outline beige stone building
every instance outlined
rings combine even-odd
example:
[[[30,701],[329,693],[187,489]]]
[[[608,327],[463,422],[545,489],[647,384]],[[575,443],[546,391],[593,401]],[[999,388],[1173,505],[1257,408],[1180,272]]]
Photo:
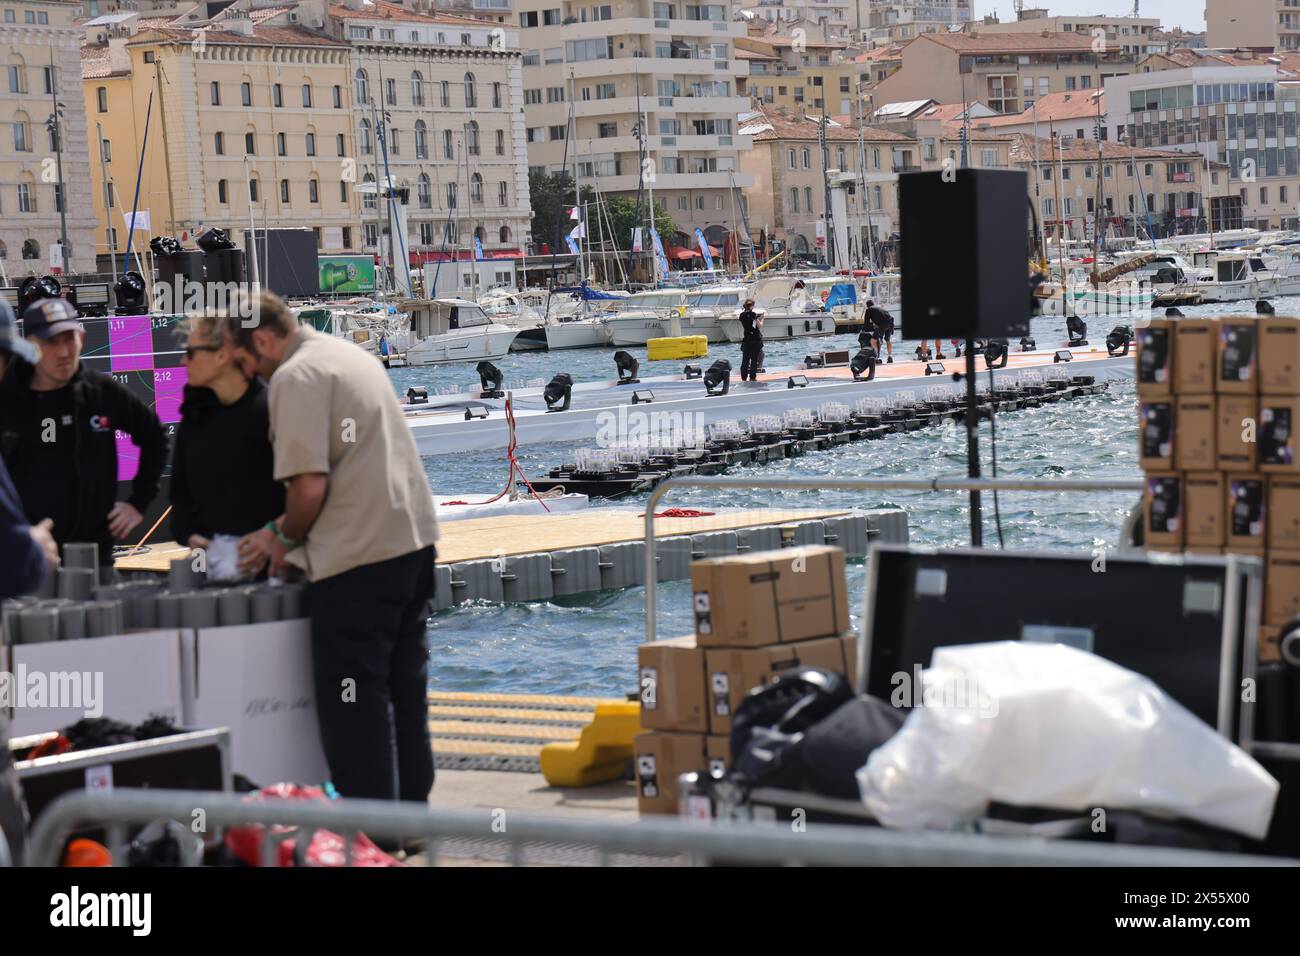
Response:
[[[858,0],[859,8],[866,8],[866,22],[860,27],[872,44],[879,45],[902,41],[906,42],[924,34],[946,32],[950,26],[959,26],[969,23],[973,16],[971,0]]]
[[[125,216],[130,211],[147,116],[150,131],[141,178],[139,208],[150,213],[151,232],[137,234],[136,244],[152,235],[192,236],[206,227],[221,227],[239,239],[253,217],[258,227],[312,228],[324,253],[362,249],[360,204],[354,187],[361,176],[353,134],[353,80],[349,45],[305,27],[257,25],[245,15],[194,28],[154,27],[82,52],[87,126],[102,132],[103,174],[96,155],[93,173],[98,253],[126,248]]]
[[[1300,50],[1300,9],[1290,0],[1205,0],[1206,45],[1213,49],[1253,48],[1261,50],[1293,51]]]
[[[74,23],[79,10],[78,4],[50,0],[0,1],[0,56],[4,60],[5,76],[0,83],[0,200],[0,266],[8,285],[29,274],[50,272],[53,251],[61,242],[65,217],[69,255],[64,259],[69,272],[94,271],[94,220],[90,213],[90,163],[80,77],[79,49],[82,33]],[[49,125],[56,103],[60,104],[61,144]],[[59,158],[62,162],[62,185],[59,178]]]
[[[820,115],[823,110],[830,116],[851,115],[856,112],[854,89],[860,71],[852,52],[843,41],[781,35],[741,38],[737,40],[738,55],[748,58],[749,70],[745,88],[756,102],[765,107]]]
[[[1094,40],[1103,39],[1107,48],[1132,56],[1140,56],[1160,50],[1164,45],[1154,36],[1160,29],[1160,19],[1095,14],[1052,15],[1047,8],[1028,8],[1020,11],[1018,19],[1000,23],[996,17],[985,17],[981,23],[967,28],[983,34],[1073,33]]]

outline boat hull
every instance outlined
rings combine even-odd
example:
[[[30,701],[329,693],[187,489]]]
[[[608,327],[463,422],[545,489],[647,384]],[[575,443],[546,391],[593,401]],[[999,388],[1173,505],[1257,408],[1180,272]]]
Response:
[[[501,359],[507,355],[520,330],[505,326],[493,324],[488,326],[456,330],[422,339],[409,346],[405,356],[407,365],[419,367],[464,362]]]
[[[653,338],[705,335],[710,343],[720,343],[728,340],[717,318],[688,317],[679,319],[642,317],[614,318],[605,320],[610,343],[615,346],[643,346]]]
[[[545,327],[545,333],[548,349],[555,350],[605,346],[609,344],[606,327],[598,320],[580,320],[569,322],[552,322]]]
[[[800,315],[774,316],[769,315],[764,317],[762,332],[764,341],[780,341],[802,338],[834,335],[844,330],[837,325],[836,316],[829,313],[816,313]],[[738,319],[724,319],[719,321],[727,337],[727,342],[738,343],[743,339],[743,327]]]

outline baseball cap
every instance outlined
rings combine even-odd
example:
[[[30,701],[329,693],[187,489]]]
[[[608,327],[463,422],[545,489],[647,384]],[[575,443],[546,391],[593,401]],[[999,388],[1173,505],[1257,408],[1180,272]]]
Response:
[[[78,321],[76,309],[63,298],[48,298],[39,300],[29,305],[22,314],[22,318],[25,335],[43,339],[48,339],[63,332],[72,330],[79,331],[83,330],[82,324]]]
[[[39,352],[35,346],[18,336],[15,318],[13,310],[6,301],[0,298],[0,350],[6,351],[19,357],[34,365],[39,361]]]

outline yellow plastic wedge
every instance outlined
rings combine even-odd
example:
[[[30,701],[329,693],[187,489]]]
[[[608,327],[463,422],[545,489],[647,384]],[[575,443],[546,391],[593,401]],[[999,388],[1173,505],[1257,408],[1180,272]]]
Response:
[[[700,358],[708,355],[708,344],[706,335],[653,338],[647,341],[647,360],[666,360]]]
[[[584,787],[619,778],[633,754],[634,737],[641,732],[638,702],[611,702],[597,704],[592,721],[583,727],[578,740],[548,743],[541,748],[540,769],[548,784],[555,787]]]

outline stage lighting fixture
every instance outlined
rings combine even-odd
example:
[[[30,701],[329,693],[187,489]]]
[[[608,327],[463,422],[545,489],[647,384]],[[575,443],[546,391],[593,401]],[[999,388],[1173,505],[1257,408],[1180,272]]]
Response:
[[[1176,317],[1179,318],[1184,317],[1184,313],[1179,309],[1175,307],[1167,307],[1165,313],[1165,317],[1172,318]]]
[[[424,387],[413,387],[408,387],[406,395],[408,405],[428,404],[428,390]]]
[[[652,390],[634,390],[632,398],[632,405],[644,403],[649,403],[654,401],[654,394]]]
[[[116,304],[115,315],[147,315],[147,291],[145,281],[139,273],[134,271],[127,271],[120,276],[114,285]]]
[[[1257,314],[1264,315],[1271,315],[1275,314],[1275,309],[1269,301],[1265,300],[1258,300],[1255,304],[1255,310]]]
[[[34,302],[49,298],[58,298],[61,293],[61,286],[57,279],[52,276],[29,276],[23,280],[19,287],[18,306],[17,312],[20,316],[27,307]]]
[[[1069,363],[1072,359],[1072,353],[1067,349],[1062,350],[1057,350],[1054,354],[1053,363]]]
[[[157,236],[150,241],[149,247],[152,253],[158,257],[171,257],[180,254],[183,250],[180,242],[173,237]]]
[[[925,370],[925,376],[945,374],[945,366],[940,362],[935,361],[927,363]]]
[[[1083,346],[1088,344],[1086,340],[1087,332],[1087,325],[1081,318],[1076,315],[1072,315],[1067,318],[1066,322],[1069,339],[1069,344],[1073,347]]]
[[[483,360],[476,365],[476,370],[480,378],[481,389],[480,398],[501,398],[505,396],[501,387],[503,379],[503,374],[499,368],[489,361]]]
[[[207,253],[235,248],[235,244],[224,230],[217,228],[212,228],[205,231],[195,238],[195,242],[199,249]]]
[[[1279,640],[1279,650],[1282,661],[1292,668],[1300,668],[1300,620],[1294,620],[1283,628]]]
[[[701,367],[697,365],[689,365],[689,364],[684,367],[683,375],[686,380],[694,380],[702,377],[703,373]]]
[[[800,388],[806,388],[809,383],[808,378],[803,375],[791,375],[787,381],[787,389]]]
[[[819,368],[824,367],[824,360],[822,354],[810,354],[805,356],[804,363],[806,368]]]
[[[1004,339],[991,339],[987,343],[983,352],[987,369],[998,369],[1006,367],[1009,357],[1009,343]]]
[[[471,404],[466,408],[465,415],[465,420],[468,421],[475,419],[487,419],[489,416],[489,410],[486,406],[479,404]]]
[[[1019,343],[1022,352],[1032,351],[1036,349],[1036,342],[1032,337],[1026,336],[1021,338]]]
[[[865,347],[858,351],[849,364],[854,380],[859,381],[863,380],[862,374],[866,373],[866,381],[874,380],[878,358],[873,348]]]
[[[571,375],[567,373],[557,373],[544,389],[543,397],[547,407],[547,412],[565,411],[569,408],[573,383]]]
[[[1131,327],[1123,325],[1118,325],[1107,335],[1106,344],[1108,354],[1112,356],[1124,356],[1128,354],[1133,337],[1133,331]]]
[[[725,395],[729,393],[731,366],[730,360],[720,359],[713,363],[703,375],[703,379],[707,395],[712,396]]]
[[[616,364],[619,378],[617,385],[638,384],[640,380],[636,377],[639,366],[639,361],[627,351],[617,351],[614,355],[614,360]]]

